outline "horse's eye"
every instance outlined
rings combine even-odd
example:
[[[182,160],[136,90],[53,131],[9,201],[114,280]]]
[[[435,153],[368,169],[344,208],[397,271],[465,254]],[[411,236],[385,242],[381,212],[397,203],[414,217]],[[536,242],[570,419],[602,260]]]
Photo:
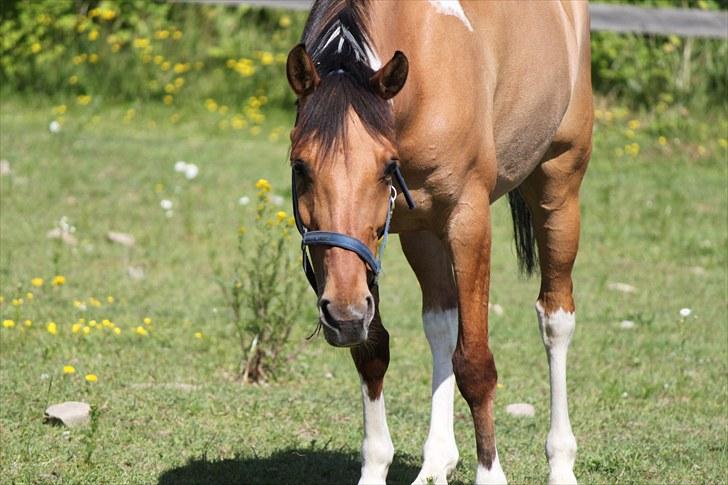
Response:
[[[296,176],[303,178],[308,177],[308,168],[305,162],[301,160],[294,160],[292,163],[292,168]]]
[[[385,168],[382,179],[388,182],[391,180],[392,175],[393,175],[398,163],[397,160],[392,159],[388,162]]]

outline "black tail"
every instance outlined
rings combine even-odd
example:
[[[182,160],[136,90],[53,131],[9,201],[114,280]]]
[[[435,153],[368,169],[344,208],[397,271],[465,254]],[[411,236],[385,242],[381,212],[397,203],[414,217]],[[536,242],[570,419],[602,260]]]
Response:
[[[536,249],[536,244],[533,228],[531,212],[518,189],[515,189],[508,193],[509,202],[513,223],[514,236],[519,268],[521,272],[527,276],[533,275],[536,270],[538,259]]]

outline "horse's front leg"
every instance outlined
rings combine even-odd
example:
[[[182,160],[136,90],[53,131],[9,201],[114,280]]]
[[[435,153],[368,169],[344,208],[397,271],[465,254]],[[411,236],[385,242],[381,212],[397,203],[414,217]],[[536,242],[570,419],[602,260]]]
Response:
[[[458,295],[459,313],[458,337],[453,357],[453,368],[460,391],[470,408],[474,423],[478,463],[475,482],[479,484],[506,483],[506,478],[500,464],[496,448],[493,403],[496,388],[497,376],[494,359],[489,347],[488,330],[488,299],[490,268],[491,225],[488,192],[484,187],[477,187],[463,193],[448,222],[447,237],[453,263]]]
[[[453,429],[453,406],[455,382],[452,365],[452,355],[456,344],[458,323],[457,310],[457,292],[450,258],[444,245],[433,233],[428,232],[400,233],[400,241],[405,254],[418,279],[422,292],[422,312],[424,329],[432,354],[432,407],[429,433],[423,449],[424,463],[413,484],[433,483],[439,485],[446,484],[448,475],[455,469],[459,456]]]
[[[385,484],[388,470],[393,458],[394,450],[387,424],[383,390],[383,381],[389,362],[389,336],[381,321],[378,308],[379,300],[377,292],[373,291],[376,303],[375,315],[369,327],[368,339],[365,343],[352,348],[351,354],[360,376],[363,408],[364,428],[364,436],[361,449],[362,459],[361,477],[359,481],[360,485]]]

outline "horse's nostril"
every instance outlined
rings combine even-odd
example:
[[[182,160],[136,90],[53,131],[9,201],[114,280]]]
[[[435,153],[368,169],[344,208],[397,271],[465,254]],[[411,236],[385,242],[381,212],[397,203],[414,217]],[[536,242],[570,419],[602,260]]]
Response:
[[[367,306],[367,315],[373,315],[374,311],[374,301],[373,297],[370,295],[365,298],[365,299]]]
[[[320,302],[320,306],[325,322],[330,325],[336,328],[339,328],[339,324],[337,320],[332,316],[329,310],[330,300],[326,299],[322,299]]]

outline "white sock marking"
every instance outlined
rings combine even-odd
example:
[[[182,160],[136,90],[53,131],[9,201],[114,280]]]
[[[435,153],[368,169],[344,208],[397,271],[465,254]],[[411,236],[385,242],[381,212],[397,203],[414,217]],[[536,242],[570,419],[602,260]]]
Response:
[[[556,484],[569,484],[576,483],[576,479],[573,473],[573,467],[577,451],[576,441],[571,428],[568,411],[566,372],[567,351],[575,328],[575,313],[569,313],[560,308],[554,313],[547,316],[540,302],[536,302],[536,311],[540,329],[548,359],[551,390],[551,405],[550,428],[545,447],[550,469],[549,483]]]
[[[433,361],[432,382],[432,400],[431,423],[428,437],[424,446],[424,463],[414,483],[425,484],[429,478],[436,484],[447,483],[447,476],[457,465],[459,455],[455,440],[453,426],[453,406],[455,382],[452,365],[452,354],[456,345],[458,329],[458,313],[455,308],[441,312],[427,312],[423,314],[423,326],[431,349]]]
[[[482,464],[478,463],[475,484],[478,485],[499,485],[507,483],[506,477],[499,462],[498,454],[496,449],[496,454],[490,470],[486,469]]]
[[[457,18],[465,25],[468,30],[472,32],[473,28],[462,7],[459,0],[429,0],[430,4],[432,4],[438,12],[443,15],[451,15]]]
[[[386,420],[386,413],[383,392],[375,401],[369,398],[367,385],[362,380],[361,386],[364,422],[364,437],[361,450],[362,460],[361,477],[358,485],[385,484],[388,470],[393,458],[394,450]]]

